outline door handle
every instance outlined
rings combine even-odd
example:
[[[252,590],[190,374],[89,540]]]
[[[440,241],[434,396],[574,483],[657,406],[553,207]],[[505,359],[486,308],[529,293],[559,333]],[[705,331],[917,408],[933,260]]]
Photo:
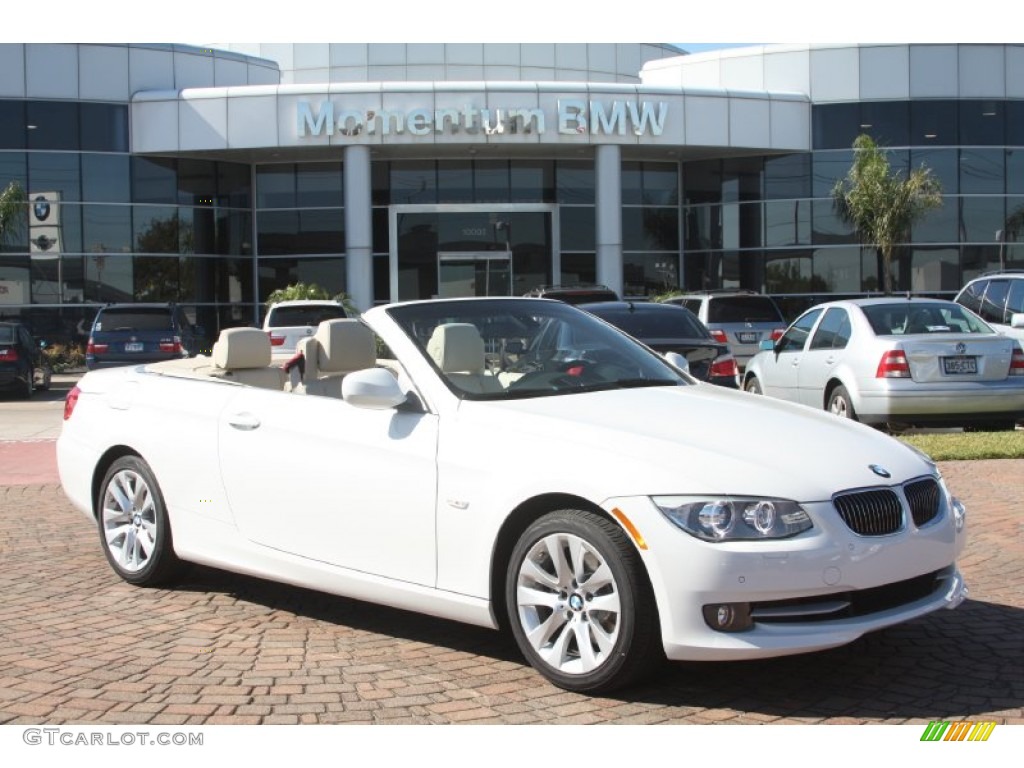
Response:
[[[227,422],[233,427],[240,430],[249,431],[257,429],[261,423],[259,419],[251,413],[245,412],[230,415]]]

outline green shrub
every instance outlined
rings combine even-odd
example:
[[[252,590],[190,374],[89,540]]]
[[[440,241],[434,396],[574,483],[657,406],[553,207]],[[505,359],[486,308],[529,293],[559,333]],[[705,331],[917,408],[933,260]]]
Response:
[[[85,353],[81,344],[61,344],[57,343],[45,347],[42,351],[44,357],[53,372],[60,373],[71,370],[85,367]]]

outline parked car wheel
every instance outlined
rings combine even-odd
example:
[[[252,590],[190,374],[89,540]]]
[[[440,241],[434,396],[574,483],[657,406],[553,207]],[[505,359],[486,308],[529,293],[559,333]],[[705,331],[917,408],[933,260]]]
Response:
[[[578,510],[561,510],[542,517],[527,529],[514,549],[507,572],[506,597],[513,633],[520,649],[534,667],[555,684],[569,690],[588,693],[607,692],[639,680],[663,654],[659,640],[657,609],[637,553],[618,525],[595,514]]]
[[[755,376],[751,376],[747,381],[744,386],[745,391],[752,394],[759,395],[763,394],[759,380]]]
[[[34,390],[32,371],[30,367],[25,376],[24,384],[21,388],[19,393],[22,398],[27,400],[32,398]]]
[[[838,416],[857,421],[857,416],[848,392],[844,386],[838,385],[830,393],[828,399],[827,410]]]
[[[140,457],[126,456],[115,461],[105,475],[98,498],[99,503],[98,526],[104,552],[110,565],[123,580],[141,586],[156,585],[169,579],[181,565],[173,550],[171,531],[162,494],[149,466]]]

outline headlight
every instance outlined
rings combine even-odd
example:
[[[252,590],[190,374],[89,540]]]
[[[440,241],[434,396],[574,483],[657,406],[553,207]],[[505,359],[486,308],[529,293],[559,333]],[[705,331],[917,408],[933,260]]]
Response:
[[[796,502],[778,499],[738,498],[733,497],[715,498],[701,498],[685,496],[651,497],[653,502],[668,519],[687,533],[706,541],[716,542],[721,541],[779,539],[793,536],[813,527],[810,518]]]

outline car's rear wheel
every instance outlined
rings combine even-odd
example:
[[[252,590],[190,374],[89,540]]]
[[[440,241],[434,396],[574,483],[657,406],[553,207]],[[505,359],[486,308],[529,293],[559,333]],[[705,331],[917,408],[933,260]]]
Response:
[[[857,420],[856,413],[847,389],[842,385],[838,385],[830,393],[827,404],[827,410],[835,415],[853,420]]]
[[[34,391],[33,376],[32,370],[30,367],[26,372],[24,380],[24,384],[21,388],[19,393],[22,398],[27,399],[31,399]]]
[[[171,531],[162,494],[150,468],[143,460],[135,456],[126,456],[116,460],[107,471],[101,486],[98,499],[98,520],[99,534],[107,560],[116,573],[127,582],[143,586],[159,584],[171,578],[179,568],[180,563],[173,550]]]
[[[507,571],[506,598],[512,630],[520,649],[532,665],[552,683],[568,690],[593,694],[610,691],[640,680],[663,657],[656,606],[638,554],[618,525],[594,513],[578,510],[561,510],[540,518],[523,533],[513,552]]]
[[[763,394],[760,383],[756,376],[751,376],[745,383],[744,390],[749,393],[759,395]]]

